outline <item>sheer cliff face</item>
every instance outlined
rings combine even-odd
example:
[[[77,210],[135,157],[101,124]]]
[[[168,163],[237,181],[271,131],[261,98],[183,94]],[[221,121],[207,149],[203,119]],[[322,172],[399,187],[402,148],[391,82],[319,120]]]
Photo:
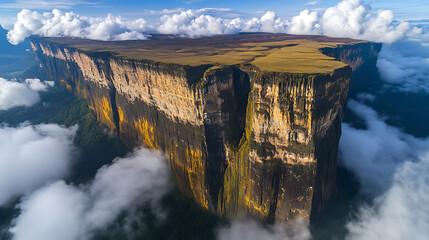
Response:
[[[335,178],[338,144],[341,133],[341,121],[352,69],[348,65],[326,73],[316,74],[260,71],[257,67],[247,64],[224,66],[201,65],[193,67],[176,64],[160,63],[149,60],[131,60],[115,57],[108,53],[89,53],[75,48],[67,47],[41,39],[32,38],[32,49],[50,76],[66,84],[68,88],[86,99],[97,118],[108,126],[130,147],[144,143],[148,147],[162,150],[170,157],[172,168],[180,190],[204,208],[228,217],[244,214],[255,216],[269,222],[276,220],[286,220],[299,216],[316,219],[336,193]],[[376,57],[379,46],[369,43],[359,43],[347,48],[343,47],[324,49],[327,54],[357,68],[368,59]],[[363,53],[357,56],[353,51]]]

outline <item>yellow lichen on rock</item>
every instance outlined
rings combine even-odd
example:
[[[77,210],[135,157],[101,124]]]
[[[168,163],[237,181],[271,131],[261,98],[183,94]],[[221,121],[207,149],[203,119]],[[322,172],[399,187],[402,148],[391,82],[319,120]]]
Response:
[[[148,122],[146,119],[142,118],[143,119],[138,119],[138,121],[136,122],[134,122],[136,128],[139,132],[141,137],[142,137],[142,140],[146,146],[152,149],[158,149],[158,146],[155,140],[154,129],[154,127],[148,123]]]
[[[203,208],[208,209],[208,202],[205,196],[206,190],[203,188],[204,184],[204,180],[205,173],[204,175],[205,168],[202,157],[202,153],[199,149],[186,148],[186,163],[187,167],[186,171],[194,197],[197,201]]]
[[[72,90],[72,86],[70,84],[66,83],[66,86],[67,90],[71,91]]]
[[[102,100],[102,111],[104,118],[110,122],[112,122],[112,120],[110,116],[112,113],[112,109],[109,102],[106,97],[103,97]]]
[[[126,121],[125,119],[124,112],[121,107],[118,106],[117,108],[118,112],[119,119],[120,123]]]

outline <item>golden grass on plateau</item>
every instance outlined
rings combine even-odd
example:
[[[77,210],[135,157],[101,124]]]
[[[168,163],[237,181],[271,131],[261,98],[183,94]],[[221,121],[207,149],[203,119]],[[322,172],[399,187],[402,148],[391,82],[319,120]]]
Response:
[[[342,43],[324,43],[304,40],[302,41],[293,41],[288,44],[297,44],[293,46],[284,47],[274,50],[265,56],[263,57],[255,58],[251,63],[263,71],[285,72],[300,73],[321,73],[330,72],[336,69],[346,66],[346,64],[338,61],[321,53],[319,49],[326,47],[335,47]]]
[[[141,60],[145,59],[159,62],[195,66],[207,64],[214,65],[226,65],[251,64],[263,71],[301,73],[326,73],[345,66],[345,64],[321,53],[320,48],[333,47],[344,44],[353,44],[362,42],[348,39],[337,39],[320,36],[296,36],[284,34],[275,34],[261,33],[259,34],[232,35],[209,37],[194,39],[173,38],[162,36],[155,36],[153,40],[129,41],[100,41],[64,38],[52,38],[48,40],[89,52],[110,52],[121,58]]]

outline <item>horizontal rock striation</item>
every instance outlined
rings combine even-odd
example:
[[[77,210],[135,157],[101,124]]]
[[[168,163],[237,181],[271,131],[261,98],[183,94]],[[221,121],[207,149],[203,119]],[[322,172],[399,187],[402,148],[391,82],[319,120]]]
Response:
[[[97,119],[104,123],[129,146],[133,147],[143,143],[150,148],[163,150],[170,159],[173,172],[179,189],[202,207],[223,216],[232,217],[242,214],[254,216],[268,222],[283,221],[299,216],[315,220],[334,197],[336,190],[335,180],[338,146],[341,133],[341,125],[352,68],[345,66],[322,73],[297,73],[262,71],[252,64],[218,65],[211,64],[195,66],[158,62],[151,60],[134,60],[116,56],[108,52],[92,52],[33,37],[31,41],[33,51],[50,76],[62,82],[78,95],[86,98]],[[356,69],[369,59],[376,58],[379,48],[377,44],[363,42],[331,48],[323,48],[322,52],[346,63]]]

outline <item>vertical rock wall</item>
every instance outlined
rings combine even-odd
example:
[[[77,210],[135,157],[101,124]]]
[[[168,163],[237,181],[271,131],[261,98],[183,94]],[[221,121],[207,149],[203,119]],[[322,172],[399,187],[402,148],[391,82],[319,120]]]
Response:
[[[223,216],[232,217],[242,214],[252,215],[268,222],[287,220],[299,216],[316,219],[336,193],[335,178],[338,144],[341,133],[341,122],[352,68],[346,67],[327,74],[302,74],[262,72],[252,66],[245,65],[231,66],[203,66],[193,67],[153,62],[122,59],[101,53],[89,53],[71,48],[66,48],[43,39],[31,38],[32,47],[35,54],[52,78],[62,82],[79,96],[86,98],[97,119],[104,123],[129,146],[133,147],[143,143],[150,148],[162,150],[169,156],[178,187],[183,193],[192,198],[202,207]],[[328,54],[346,62],[355,68],[359,67],[366,59],[376,57],[377,50],[373,43],[365,43],[350,49],[323,49]],[[364,54],[355,56],[353,50]]]

